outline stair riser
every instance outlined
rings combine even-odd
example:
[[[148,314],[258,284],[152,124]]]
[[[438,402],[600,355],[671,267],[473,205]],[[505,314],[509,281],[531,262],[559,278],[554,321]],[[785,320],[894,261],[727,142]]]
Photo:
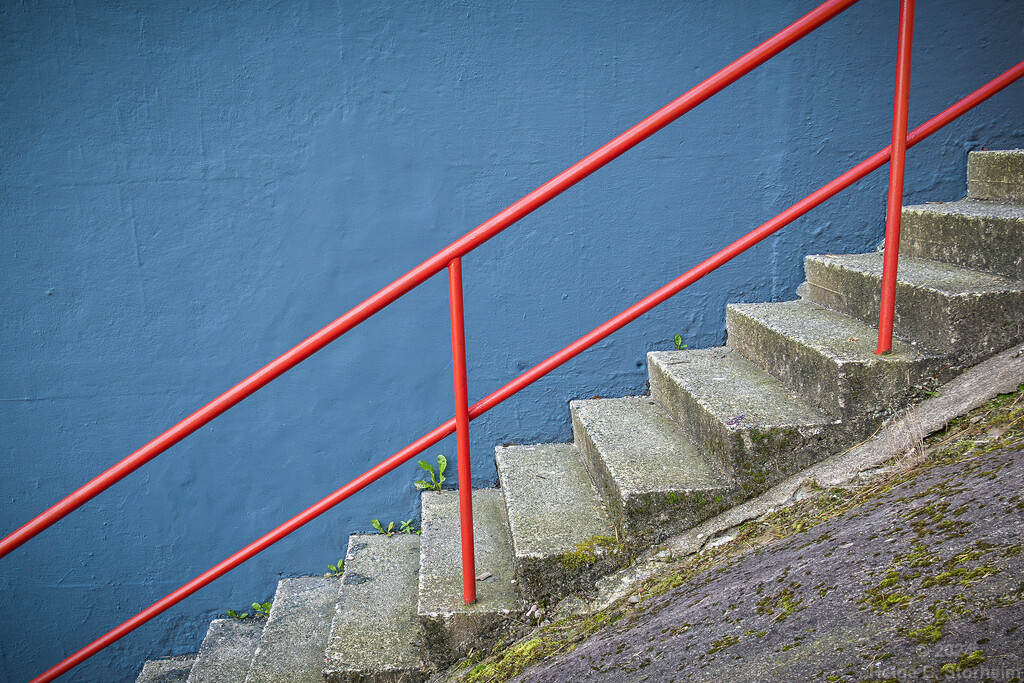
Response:
[[[1015,203],[1024,203],[1024,154],[1012,154],[995,152],[971,153],[968,158],[968,198],[975,199],[1005,201]]]
[[[380,671],[369,673],[324,673],[323,683],[423,683],[429,679],[429,675],[420,669],[404,670]]]
[[[649,363],[651,396],[666,409],[688,434],[701,451],[716,461],[723,470],[732,473],[740,490],[747,496],[761,493],[790,475],[815,463],[844,443],[840,426],[820,427],[799,427],[789,426],[750,428],[730,427],[706,410],[686,389],[670,378],[658,363]]]
[[[460,658],[468,655],[471,650],[486,651],[506,632],[510,614],[482,613],[472,614],[463,613],[432,617],[420,616],[421,630],[423,637],[424,656],[439,669],[449,666]]]
[[[933,382],[941,366],[936,359],[906,362],[880,360],[869,363],[838,363],[794,339],[788,337],[729,307],[727,311],[728,346],[760,366],[824,411],[842,419],[847,428],[856,434],[868,431],[896,405],[901,404],[920,390],[916,385]]]
[[[607,468],[598,448],[588,434],[585,425],[574,410],[572,416],[575,443],[594,482],[603,499],[618,533],[621,538],[632,537],[641,542],[651,542],[688,528],[730,507],[738,500],[738,491],[719,490],[639,492],[621,489]]]
[[[540,444],[542,445],[499,447],[494,452],[505,504],[504,511],[512,535],[519,594],[530,604],[553,604],[569,593],[588,589],[599,577],[620,568],[625,549],[615,547],[614,530],[577,450],[571,444]]]
[[[517,558],[517,575],[520,593],[528,604],[553,605],[560,599],[572,593],[589,591],[598,579],[622,568],[628,557],[625,552],[596,554],[577,552],[554,558]]]
[[[1024,220],[1007,217],[977,216],[924,211],[910,207],[902,211],[900,250],[901,255],[930,259],[1018,279],[1024,279]]]
[[[134,683],[185,683],[196,657],[181,657],[147,661]]]
[[[325,650],[340,586],[336,579],[320,577],[303,577],[279,581],[272,608],[245,683],[305,683],[322,680]]]
[[[390,538],[379,534],[353,534],[349,538],[345,567],[325,656],[323,679],[326,683],[418,683],[427,679],[429,673],[422,660],[417,609],[420,557],[420,536],[400,534]]]
[[[220,619],[212,621],[205,637],[195,664],[192,668],[187,683],[217,683],[228,680],[244,680],[252,662],[254,654],[259,644],[264,624],[263,620],[229,620]]]
[[[575,411],[571,411],[574,440],[575,445],[582,457],[585,466],[601,497],[617,531],[622,536],[626,536],[626,525],[622,494],[614,478],[607,468],[596,446],[590,438],[584,426]]]
[[[986,293],[951,296],[901,283],[897,285],[894,333],[905,340],[915,340],[940,352],[951,354],[961,361],[981,359],[1006,348],[1024,337],[1017,313],[1024,310],[1024,292]],[[881,278],[872,274],[829,266],[820,260],[808,259],[806,263],[807,282],[800,289],[801,298],[844,313],[871,325],[877,324],[879,314]]]
[[[428,662],[441,669],[474,650],[488,649],[500,637],[506,624],[521,607],[510,583],[514,574],[511,542],[503,511],[504,502],[499,489],[475,490],[473,495],[474,545],[477,574],[491,573],[489,580],[477,582],[477,603],[468,606],[463,603],[459,522],[459,499],[456,491],[424,492],[421,497],[422,512],[421,561],[419,577],[418,619],[423,639],[423,655]]]

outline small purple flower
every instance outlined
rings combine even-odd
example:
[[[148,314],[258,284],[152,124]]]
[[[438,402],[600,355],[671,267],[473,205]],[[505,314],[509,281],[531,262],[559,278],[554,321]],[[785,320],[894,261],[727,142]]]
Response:
[[[739,424],[743,420],[745,416],[744,414],[740,414],[726,422],[726,426],[735,426]]]

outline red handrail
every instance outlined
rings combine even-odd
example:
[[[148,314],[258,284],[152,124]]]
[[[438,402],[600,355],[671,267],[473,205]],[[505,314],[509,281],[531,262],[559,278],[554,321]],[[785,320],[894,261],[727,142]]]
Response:
[[[195,431],[329,344],[415,287],[447,267],[452,260],[461,257],[677,119],[721,90],[853,5],[860,0],[828,0],[821,5],[645,119],[420,264],[281,356],[213,400],[16,530],[0,540],[0,558],[6,555]]]
[[[904,183],[904,173],[909,102],[909,93],[914,16],[914,0],[901,0],[898,27],[897,63],[893,109],[892,142],[893,155],[891,163],[888,191],[884,255],[880,304],[878,341],[875,353],[880,355],[891,351],[893,329],[899,246],[899,241]]]
[[[891,144],[868,158],[722,250],[692,268],[632,306],[469,407],[470,420],[479,417],[511,396],[724,264],[885,164],[891,154]],[[456,419],[452,418],[288,521],[246,546],[34,679],[29,683],[44,683],[51,681],[228,572],[338,504],[347,498],[453,433],[456,427]],[[960,116],[1024,76],[1024,60],[996,78],[916,128],[907,135],[907,147],[912,147]]]

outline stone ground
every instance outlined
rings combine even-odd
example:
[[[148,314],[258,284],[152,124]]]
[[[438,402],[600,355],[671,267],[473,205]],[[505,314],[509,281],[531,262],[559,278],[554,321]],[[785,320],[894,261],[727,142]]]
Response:
[[[840,515],[815,526],[792,514],[797,533],[691,575],[671,573],[638,592],[632,607],[607,616],[607,624],[569,652],[548,657],[512,680],[522,681],[811,681],[1024,680],[1024,466],[1024,454],[1019,445],[948,464],[925,467],[918,475],[870,497]],[[828,491],[815,505],[843,504],[847,493],[840,489]]]

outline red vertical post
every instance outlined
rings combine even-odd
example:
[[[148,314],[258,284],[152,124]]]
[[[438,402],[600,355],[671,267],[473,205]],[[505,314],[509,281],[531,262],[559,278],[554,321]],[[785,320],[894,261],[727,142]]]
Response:
[[[892,140],[882,281],[878,343],[875,354],[883,354],[891,351],[899,250],[900,228],[904,183],[904,171],[907,133],[909,92],[914,15],[914,0],[900,0],[900,9],[898,35],[897,60],[893,113]]]
[[[475,560],[472,507],[472,489],[469,434],[469,412],[465,344],[461,258],[455,258],[448,263],[451,321],[454,387],[457,446],[457,467],[459,490],[463,585],[465,604],[473,604],[476,599]]]

